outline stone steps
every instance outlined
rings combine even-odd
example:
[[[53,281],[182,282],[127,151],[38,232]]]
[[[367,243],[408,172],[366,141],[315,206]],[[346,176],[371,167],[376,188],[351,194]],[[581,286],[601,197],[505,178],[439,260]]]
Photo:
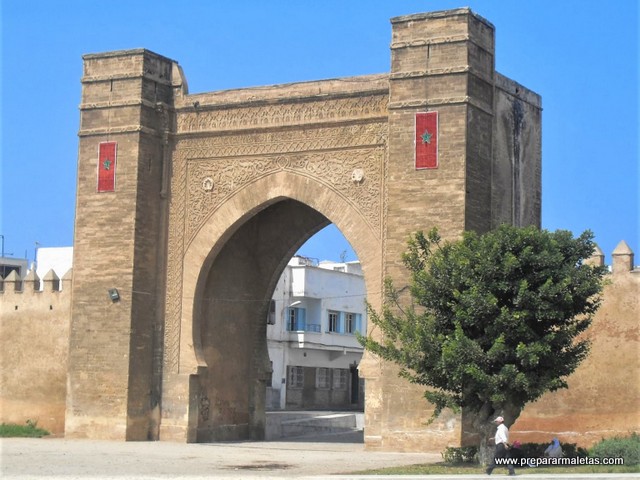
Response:
[[[358,412],[283,411],[267,412],[265,440],[274,440],[286,438],[322,436],[337,434],[357,432],[363,430],[363,412]]]

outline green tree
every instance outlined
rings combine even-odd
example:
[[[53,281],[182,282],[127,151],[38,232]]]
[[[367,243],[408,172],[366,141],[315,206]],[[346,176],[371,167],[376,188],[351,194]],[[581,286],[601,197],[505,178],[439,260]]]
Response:
[[[369,318],[383,333],[379,341],[370,337],[358,337],[367,350],[401,367],[400,375],[413,383],[429,387],[423,396],[436,407],[432,419],[447,407],[470,416],[474,431],[480,439],[481,460],[486,461],[488,439],[494,431],[493,417],[503,415],[507,426],[511,426],[527,402],[534,401],[546,392],[568,387],[566,379],[589,353],[589,341],[579,335],[588,328],[599,305],[605,268],[584,263],[594,252],[593,234],[588,231],[576,238],[568,231],[551,232],[533,227],[521,228],[505,225],[482,235],[467,231],[459,242],[443,242],[436,229],[426,234],[419,232],[411,238],[403,260],[411,275],[411,301],[403,300],[390,281],[386,282],[386,300],[380,314],[369,308]]]

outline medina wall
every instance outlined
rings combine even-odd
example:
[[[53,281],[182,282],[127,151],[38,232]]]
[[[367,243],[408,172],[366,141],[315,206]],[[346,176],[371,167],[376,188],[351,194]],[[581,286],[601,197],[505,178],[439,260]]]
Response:
[[[590,354],[568,379],[569,388],[546,394],[542,398],[526,407],[511,429],[512,439],[524,442],[548,442],[556,436],[561,442],[576,443],[587,448],[601,439],[618,435],[623,436],[640,431],[640,269],[633,269],[634,254],[624,241],[613,251],[612,273],[606,279],[602,304],[586,334],[592,343]],[[591,259],[599,265],[604,264],[602,255],[598,254]]]
[[[23,279],[13,272],[2,283],[3,289],[0,293],[0,422],[24,425],[27,420],[33,421],[53,434],[64,434],[66,386],[70,316],[71,270],[61,280],[51,271],[40,280],[33,271]]]

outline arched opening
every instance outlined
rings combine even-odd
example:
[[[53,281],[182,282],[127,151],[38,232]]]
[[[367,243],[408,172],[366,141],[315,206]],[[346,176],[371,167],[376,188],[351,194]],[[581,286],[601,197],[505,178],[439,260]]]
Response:
[[[266,331],[271,298],[281,273],[300,246],[322,228],[333,223],[348,240],[360,260],[367,289],[367,299],[374,307],[380,303],[382,241],[370,215],[364,215],[359,206],[321,181],[285,170],[260,178],[227,199],[212,211],[189,242],[181,262],[182,307],[177,340],[179,347],[177,368],[166,376],[163,400],[163,438],[178,438],[178,432],[183,432],[188,442],[265,438],[266,387],[271,377],[271,366],[267,348]],[[366,373],[358,366],[360,376],[370,378],[370,370],[365,359]]]
[[[198,415],[196,442],[249,439],[262,440],[265,434],[265,412],[267,405],[267,389],[272,386],[272,366],[267,347],[267,329],[272,297],[285,266],[303,243],[330,222],[324,215],[303,203],[289,198],[284,198],[270,203],[235,228],[223,244],[212,249],[201,272],[194,304],[194,343],[201,366],[198,370],[196,390]],[[341,350],[332,355],[344,355]],[[352,324],[347,328],[355,328],[355,319]],[[319,324],[313,329],[321,330]],[[351,381],[346,376],[344,382]],[[297,328],[290,329],[294,334]]]
[[[306,440],[328,438],[351,442],[363,440],[364,383],[358,368],[362,360],[363,350],[357,339],[356,333],[366,333],[366,288],[361,266],[350,244],[335,225],[331,224],[310,238],[298,251],[286,266],[279,279],[272,297],[267,322],[267,342],[272,371],[271,380],[267,386],[267,439],[298,438]]]

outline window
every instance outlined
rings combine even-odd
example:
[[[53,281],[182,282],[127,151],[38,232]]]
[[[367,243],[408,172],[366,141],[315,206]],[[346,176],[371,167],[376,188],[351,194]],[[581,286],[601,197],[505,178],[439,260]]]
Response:
[[[330,311],[329,310],[328,317],[328,331],[331,332],[338,332],[339,330],[339,316],[338,312]]]
[[[330,368],[316,368],[316,388],[321,389],[330,389]]]
[[[289,388],[295,389],[299,389],[303,388],[304,382],[304,368],[299,366],[289,366],[289,376],[288,383]]]
[[[305,313],[306,313],[304,308],[291,308],[291,307],[287,309],[287,331],[305,331]]]
[[[345,369],[333,369],[333,390],[347,390],[349,371]]]
[[[350,334],[354,334],[361,331],[361,321],[362,315],[355,313],[345,313],[345,333]]]
[[[349,333],[351,334],[355,333],[356,329],[356,315],[352,313],[346,313],[345,320],[345,333]]]

